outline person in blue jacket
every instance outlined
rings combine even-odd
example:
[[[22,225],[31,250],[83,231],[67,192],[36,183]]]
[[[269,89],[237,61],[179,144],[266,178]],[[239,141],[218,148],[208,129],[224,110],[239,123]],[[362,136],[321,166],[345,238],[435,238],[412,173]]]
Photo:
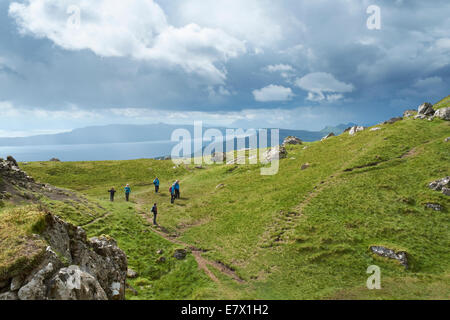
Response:
[[[124,189],[125,193],[126,201],[129,201],[129,196],[131,192],[131,188],[130,187],[128,183]]]
[[[179,199],[180,197],[180,189],[179,180],[176,180],[174,184],[175,192],[175,197]]]
[[[158,177],[156,177],[153,182],[153,183],[155,187],[155,193],[158,193],[159,189],[160,182],[159,181]]]
[[[171,194],[171,202],[173,205],[176,195],[174,185],[172,185],[169,190],[169,191]]]

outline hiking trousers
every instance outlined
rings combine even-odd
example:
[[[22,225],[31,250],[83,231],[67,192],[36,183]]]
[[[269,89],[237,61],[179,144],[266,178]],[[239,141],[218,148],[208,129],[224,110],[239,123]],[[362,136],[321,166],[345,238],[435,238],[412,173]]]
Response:
[[[129,201],[129,195],[131,194],[127,193],[125,194],[126,200],[127,201]]]

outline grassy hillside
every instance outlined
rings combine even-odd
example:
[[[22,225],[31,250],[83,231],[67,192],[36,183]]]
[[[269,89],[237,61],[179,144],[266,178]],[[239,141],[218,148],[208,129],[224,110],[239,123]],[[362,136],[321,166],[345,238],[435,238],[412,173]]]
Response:
[[[435,298],[450,298],[450,266],[449,197],[428,188],[427,183],[450,174],[450,145],[443,140],[450,135],[450,123],[437,119],[431,121],[406,119],[393,124],[382,125],[379,131],[364,131],[352,136],[347,133],[323,141],[288,147],[288,157],[280,161],[279,174],[272,176],[260,176],[260,165],[212,165],[196,170],[193,165],[176,167],[171,161],[150,160],[66,163],[31,163],[23,168],[37,180],[79,191],[106,209],[110,213],[85,227],[91,236],[106,233],[116,238],[129,257],[131,267],[140,273],[140,277],[129,282],[138,291],[138,295],[128,294],[129,299],[199,298],[293,299],[388,298],[398,299]],[[411,266],[408,270],[394,261],[373,255],[368,248],[372,245],[384,245],[390,248],[407,251]],[[365,287],[367,266],[377,264],[382,270],[382,290],[369,291]],[[116,203],[108,203],[107,189],[112,186],[121,191],[124,183],[130,183],[133,191],[131,203],[125,203],[120,192]],[[181,179],[181,199],[170,205],[168,186],[175,179]],[[154,201],[159,205],[159,228],[153,228],[146,218]],[[184,245],[194,250],[185,261],[172,258],[173,250]],[[162,182],[161,194],[154,195],[152,181],[157,174]],[[440,212],[425,208],[428,202],[441,204],[445,209]],[[165,262],[157,262],[159,249],[164,250]],[[311,165],[305,170],[299,169],[305,162]],[[199,260],[199,254],[206,260]]]
[[[434,105],[434,109],[438,109],[448,107],[450,107],[450,95],[440,101]]]

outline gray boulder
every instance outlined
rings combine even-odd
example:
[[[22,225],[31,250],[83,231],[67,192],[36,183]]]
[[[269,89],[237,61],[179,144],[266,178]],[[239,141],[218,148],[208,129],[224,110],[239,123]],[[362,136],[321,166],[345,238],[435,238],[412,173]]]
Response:
[[[124,299],[127,273],[127,258],[124,252],[119,249],[114,239],[104,236],[87,240],[85,231],[81,228],[65,222],[50,213],[45,216],[46,228],[41,235],[49,245],[37,266],[32,271],[25,274],[21,274],[12,279],[10,286],[11,292],[16,293],[19,299],[24,300],[67,300],[81,300],[90,299],[101,300],[108,299],[113,300]]]
[[[289,136],[285,138],[282,145],[284,146],[289,145],[301,145],[303,143],[302,140],[294,136]]]
[[[352,127],[351,127],[349,131],[349,135],[354,135],[358,132],[365,130],[365,127],[361,126],[354,126]]]
[[[381,246],[371,246],[370,249],[372,252],[380,256],[392,259],[394,259],[400,262],[406,268],[408,268],[408,264],[407,253],[403,251],[395,252],[394,250]]]
[[[182,260],[185,259],[186,255],[187,255],[187,251],[184,249],[176,249],[173,256],[178,260]]]
[[[26,285],[21,288],[18,292],[18,296],[20,300],[47,300],[47,289],[44,283],[48,276],[50,276],[54,270],[54,267],[52,263],[48,263],[46,267],[37,272]]]
[[[442,211],[443,209],[443,208],[440,204],[432,203],[428,203],[424,206],[427,208],[431,209],[435,211]]]
[[[450,107],[445,107],[447,108],[442,108],[437,110],[434,114],[435,117],[448,121],[450,121]]]
[[[408,118],[414,116],[417,112],[418,111],[414,110],[409,109],[409,110],[404,111],[403,116],[404,118]]]
[[[0,295],[0,301],[5,300],[19,300],[19,299],[16,292],[9,291],[1,294]]]
[[[392,118],[382,123],[385,124],[392,124],[402,120],[404,119],[401,117],[396,117]]]
[[[96,279],[88,273],[83,271],[77,265],[72,265],[67,268],[62,268],[50,281],[48,298],[52,300],[107,300],[108,298],[105,292]]]
[[[335,136],[335,134],[333,133],[329,133],[329,134],[322,138],[321,141],[324,141],[330,138]]]
[[[138,273],[135,271],[129,268],[128,267],[127,274],[127,278],[133,279],[138,277]]]
[[[426,102],[418,107],[418,114],[421,114],[426,116],[430,116],[434,114],[435,112],[434,108],[433,110],[433,105],[430,103]]]
[[[418,120],[416,119],[422,120],[427,118],[426,115],[422,114],[416,114],[418,115],[414,116],[414,120]]]
[[[217,163],[224,163],[222,162],[226,161],[226,153],[220,152],[214,152],[211,156],[211,158],[212,162]]]
[[[287,157],[287,152],[285,147],[281,146],[275,146],[277,147],[270,148],[265,152],[263,154],[263,158],[261,161],[261,162],[266,163],[271,162],[277,159],[282,159]]]
[[[309,168],[310,166],[310,164],[308,163],[306,163],[301,166],[301,170],[305,170]]]
[[[428,185],[430,189],[437,191],[441,191],[444,187],[449,187],[450,185],[450,176],[448,176],[441,179],[436,180],[432,182]]]
[[[447,196],[450,196],[450,188],[446,187],[443,187],[442,189],[442,193]]]

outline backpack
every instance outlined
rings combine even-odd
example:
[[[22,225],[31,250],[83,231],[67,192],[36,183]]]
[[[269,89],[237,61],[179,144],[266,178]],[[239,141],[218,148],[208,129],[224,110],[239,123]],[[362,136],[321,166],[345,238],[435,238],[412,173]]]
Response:
[[[172,187],[170,187],[169,190],[170,194],[172,191]]]

